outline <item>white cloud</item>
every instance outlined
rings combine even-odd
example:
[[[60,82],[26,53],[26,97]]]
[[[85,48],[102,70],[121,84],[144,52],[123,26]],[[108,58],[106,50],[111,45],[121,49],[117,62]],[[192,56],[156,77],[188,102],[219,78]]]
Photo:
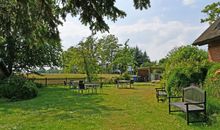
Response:
[[[182,0],[182,2],[184,5],[191,6],[195,4],[196,2],[196,0]]]
[[[147,53],[152,60],[158,60],[166,56],[169,51],[175,47],[183,45],[190,44],[208,27],[203,25],[199,26],[195,26],[178,21],[170,21],[166,22],[162,21],[159,17],[155,17],[151,20],[139,20],[133,24],[125,25],[110,24],[110,32],[118,37],[120,43],[124,43],[128,39],[130,39],[129,44],[131,46],[137,46]],[[81,40],[86,37],[91,33],[87,27],[82,26],[80,22],[76,21],[70,21],[68,20],[63,27],[59,27],[61,34],[62,43],[65,49],[66,49],[73,45],[73,43],[77,44]]]
[[[71,46],[75,45],[84,38],[90,35],[91,33],[91,32],[88,28],[88,27],[83,26],[79,21],[79,20],[71,18],[67,18],[66,22],[64,22],[63,26],[59,26],[60,35],[64,49],[68,49]]]
[[[169,51],[175,47],[183,45],[190,44],[206,29],[206,26],[195,26],[188,24],[183,23],[179,21],[172,21],[164,22],[157,17],[156,17],[149,21],[144,20],[140,20],[133,24],[129,25],[120,26],[116,25],[112,25],[111,30],[111,32],[120,38],[123,42],[127,40],[129,37],[130,41],[130,43],[129,41],[130,46],[136,46],[136,45],[143,50],[146,50],[148,54],[152,60],[158,60],[166,56]]]

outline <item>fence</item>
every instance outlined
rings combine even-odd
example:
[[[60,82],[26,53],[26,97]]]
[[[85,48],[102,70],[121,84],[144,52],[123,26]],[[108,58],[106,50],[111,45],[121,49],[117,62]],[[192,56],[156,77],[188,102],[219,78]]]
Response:
[[[84,80],[85,82],[85,78],[28,78],[28,79],[33,81],[37,83],[48,85],[59,85],[64,84],[64,81],[68,82],[67,83],[71,81],[77,81]],[[99,78],[99,82],[100,80],[102,83],[103,79],[104,78]]]
[[[85,80],[85,78],[29,78],[29,80],[31,80],[37,83],[48,85],[57,85],[64,84],[64,81],[69,82],[72,80],[74,81]]]

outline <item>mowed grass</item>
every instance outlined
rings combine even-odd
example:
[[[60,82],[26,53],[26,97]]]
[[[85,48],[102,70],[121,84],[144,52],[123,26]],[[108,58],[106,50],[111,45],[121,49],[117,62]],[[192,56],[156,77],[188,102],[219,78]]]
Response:
[[[161,103],[157,103],[155,96],[155,86],[151,86],[146,84],[136,84],[134,89],[118,89],[113,85],[105,85],[102,93],[96,94],[86,94],[78,95],[71,90],[63,86],[49,86],[40,90],[38,97],[30,100],[14,102],[8,102],[2,99],[0,101],[0,129],[3,130],[11,129],[28,130],[32,129],[41,130],[187,130],[216,129],[220,128],[219,121],[211,126],[202,123],[187,125],[183,113],[172,114],[168,115],[168,109],[167,102]]]

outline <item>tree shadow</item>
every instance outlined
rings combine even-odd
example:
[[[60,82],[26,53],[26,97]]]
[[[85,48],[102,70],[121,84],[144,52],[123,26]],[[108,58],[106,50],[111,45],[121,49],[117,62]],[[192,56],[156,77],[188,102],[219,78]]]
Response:
[[[13,114],[15,110],[20,110],[27,114],[28,113],[35,113],[40,115],[45,113],[47,115],[54,118],[61,119],[65,119],[80,118],[84,117],[88,115],[94,115],[101,114],[106,113],[104,114],[110,113],[113,111],[122,111],[122,109],[119,109],[114,107],[106,106],[104,102],[103,95],[101,94],[83,94],[79,95],[74,93],[68,89],[67,88],[57,87],[47,87],[42,89],[37,97],[33,99],[29,100],[13,102],[1,101],[0,111],[5,113],[8,114]]]

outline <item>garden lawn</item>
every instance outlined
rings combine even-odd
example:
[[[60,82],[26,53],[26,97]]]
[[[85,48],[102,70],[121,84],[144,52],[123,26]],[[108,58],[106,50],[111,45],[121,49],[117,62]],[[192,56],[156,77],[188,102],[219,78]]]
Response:
[[[64,86],[51,86],[41,89],[37,98],[25,101],[9,102],[3,99],[0,100],[0,130],[9,129],[32,130],[34,129],[39,130],[112,130],[187,130],[216,129],[220,128],[220,123],[218,122],[210,126],[202,123],[187,125],[183,113],[168,114],[168,107],[167,102],[161,103],[156,102],[155,93],[155,86],[151,86],[146,84],[136,84],[134,89],[118,89],[111,85],[105,85],[101,94],[88,94],[78,95]]]

